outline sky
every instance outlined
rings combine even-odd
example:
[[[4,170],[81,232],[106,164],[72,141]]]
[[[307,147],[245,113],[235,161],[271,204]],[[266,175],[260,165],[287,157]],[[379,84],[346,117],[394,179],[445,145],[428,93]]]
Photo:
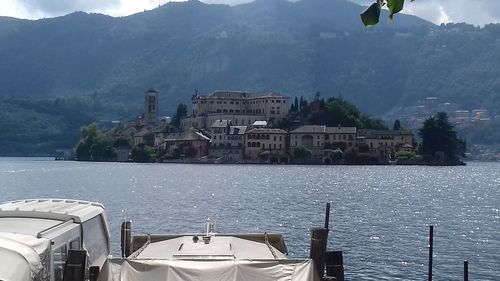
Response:
[[[0,0],[0,15],[19,18],[34,19],[59,16],[78,11],[101,13],[113,16],[124,16],[154,8],[169,1],[170,0]],[[404,13],[416,15],[437,24],[452,22],[465,22],[476,25],[481,25],[500,22],[500,0],[415,0],[413,3],[408,0],[406,2]],[[252,1],[250,0],[201,0],[206,3],[216,3],[229,4],[233,5]],[[348,0],[363,5],[369,5],[376,0]]]

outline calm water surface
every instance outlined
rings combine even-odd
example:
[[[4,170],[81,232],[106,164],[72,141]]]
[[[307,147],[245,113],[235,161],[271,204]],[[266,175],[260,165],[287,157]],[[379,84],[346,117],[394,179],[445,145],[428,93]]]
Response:
[[[134,232],[147,233],[169,233],[202,232],[207,218],[215,219],[217,232],[278,232],[284,234],[291,257],[307,257],[309,249],[309,228],[323,225],[325,202],[332,202],[331,228],[329,248],[343,251],[347,280],[426,280],[427,266],[428,225],[435,224],[434,253],[434,280],[462,280],[463,260],[468,259],[471,280],[500,280],[500,163],[471,163],[464,167],[292,166],[135,164],[59,162],[36,158],[0,158],[0,201],[41,197],[72,198],[99,201],[106,205],[112,232],[114,253],[119,253],[119,225],[124,218],[132,219]]]

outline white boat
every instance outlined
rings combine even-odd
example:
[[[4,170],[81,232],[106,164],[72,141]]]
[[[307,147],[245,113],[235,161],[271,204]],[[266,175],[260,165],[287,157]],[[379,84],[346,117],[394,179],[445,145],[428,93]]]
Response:
[[[54,199],[33,199],[8,202],[0,204],[0,280],[5,281],[63,281],[64,270],[68,261],[68,251],[73,250],[76,254],[79,250],[84,253],[86,267],[96,266],[100,268],[106,261],[109,254],[109,233],[104,211],[104,206],[98,203],[74,200]]]
[[[320,280],[311,259],[296,260],[287,258],[285,245],[282,236],[278,234],[233,234],[219,235],[214,233],[210,223],[206,233],[202,235],[149,235],[135,236],[133,240],[132,253],[123,259],[111,259],[104,267],[99,277],[100,281],[139,280],[151,280],[186,281],[190,280],[219,281],[254,280],[263,281],[279,280],[300,281],[313,281]]]

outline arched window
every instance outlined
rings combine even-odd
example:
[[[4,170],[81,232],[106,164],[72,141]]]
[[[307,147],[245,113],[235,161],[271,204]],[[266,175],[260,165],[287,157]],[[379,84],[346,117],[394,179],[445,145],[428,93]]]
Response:
[[[247,145],[247,147],[251,147],[251,142],[248,142]]]

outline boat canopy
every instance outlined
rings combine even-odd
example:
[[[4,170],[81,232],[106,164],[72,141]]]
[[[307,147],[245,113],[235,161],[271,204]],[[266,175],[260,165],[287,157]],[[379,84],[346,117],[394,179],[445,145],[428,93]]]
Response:
[[[316,271],[311,260],[287,260],[286,255],[270,244],[267,238],[261,243],[240,237],[257,238],[251,235],[231,236],[224,235],[220,236],[214,235],[201,237],[190,235],[170,238],[166,236],[166,240],[161,240],[154,242],[150,239],[140,248],[125,259],[108,260],[99,276],[99,281],[154,281],[158,280],[171,281],[251,281],[255,280],[264,281],[318,281]]]
[[[99,281],[155,281],[159,280],[170,281],[190,281],[194,280],[201,281],[253,281],[257,280],[262,281],[319,281],[318,277],[311,260],[226,260],[222,261],[162,260],[158,259],[148,260],[128,259],[130,260],[110,260],[106,262],[99,276]]]
[[[50,259],[50,254],[49,247],[50,241],[47,239],[34,237],[30,235],[8,233],[0,232],[0,280],[7,281],[45,281],[50,279],[48,271]]]

